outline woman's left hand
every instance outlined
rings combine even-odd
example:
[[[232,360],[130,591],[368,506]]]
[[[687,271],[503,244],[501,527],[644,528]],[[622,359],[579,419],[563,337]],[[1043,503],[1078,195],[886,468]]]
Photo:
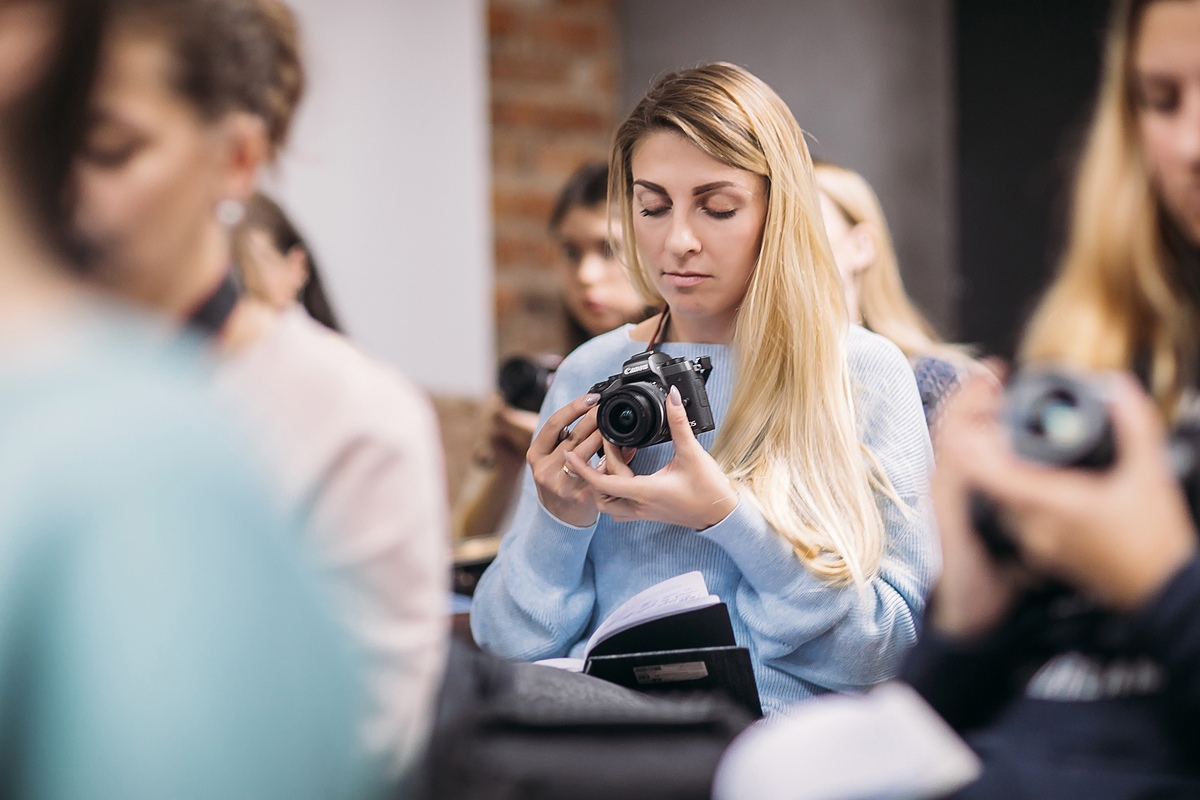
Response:
[[[675,458],[662,469],[650,475],[635,475],[627,465],[625,454],[608,441],[604,441],[605,456],[602,469],[596,469],[572,452],[565,455],[570,468],[588,483],[597,494],[597,508],[617,521],[650,520],[702,530],[723,521],[738,505],[737,492],[718,464],[696,439],[677,389],[672,386],[666,405],[666,415],[675,450]]]

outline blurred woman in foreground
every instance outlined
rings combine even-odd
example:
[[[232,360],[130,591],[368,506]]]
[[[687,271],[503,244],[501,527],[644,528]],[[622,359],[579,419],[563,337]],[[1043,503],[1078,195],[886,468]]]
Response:
[[[294,18],[277,0],[118,0],[92,105],[92,123],[76,166],[76,231],[92,252],[92,275],[110,290],[208,336],[216,353],[215,381],[219,394],[247,425],[248,441],[267,468],[282,505],[305,522],[320,562],[339,578],[339,614],[368,658],[370,703],[362,731],[364,744],[397,778],[404,774],[423,745],[444,661],[448,563],[444,482],[435,418],[427,400],[409,383],[297,309],[281,314],[261,301],[238,295],[234,279],[231,234],[256,186],[259,169],[283,146],[305,82]]]
[[[143,323],[95,299],[71,278],[59,207],[79,134],[103,23],[103,4],[92,0],[0,0],[0,281],[0,436],[6,444],[0,451],[0,796],[47,798],[361,797],[362,777],[353,730],[358,697],[351,660],[280,520],[272,515],[232,436],[203,398],[201,380],[185,366],[186,357],[154,341]]]

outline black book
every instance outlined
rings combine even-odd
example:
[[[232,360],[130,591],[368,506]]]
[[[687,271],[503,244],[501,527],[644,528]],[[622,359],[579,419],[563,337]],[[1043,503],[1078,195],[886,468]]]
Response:
[[[700,572],[693,572],[659,583],[633,597],[607,617],[589,640],[584,659],[551,659],[544,663],[579,671],[642,692],[723,693],[761,717],[761,707],[748,649],[736,644],[727,606],[708,591]]]

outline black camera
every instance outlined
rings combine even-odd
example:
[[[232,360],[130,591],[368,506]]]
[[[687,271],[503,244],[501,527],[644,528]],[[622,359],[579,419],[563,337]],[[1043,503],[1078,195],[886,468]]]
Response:
[[[1104,384],[1099,380],[1052,369],[1026,369],[1017,374],[1007,387],[1003,422],[1009,431],[1014,453],[1025,459],[1055,467],[1103,470],[1111,466],[1116,456],[1114,433],[1108,409],[1108,397]],[[1176,426],[1169,437],[1169,453],[1172,467],[1181,485],[1194,520],[1200,508],[1200,420],[1190,419]],[[1015,559],[1018,555],[1012,536],[1006,531],[994,505],[981,495],[972,497],[972,521],[992,556],[1003,559]]]
[[[691,427],[696,434],[713,430],[715,426],[705,386],[711,370],[711,359],[706,355],[694,361],[684,358],[673,358],[656,351],[647,351],[633,356],[625,362],[620,373],[594,385],[589,391],[601,395],[597,408],[599,430],[604,438],[619,446],[641,448],[671,440],[665,405],[670,386],[678,388]]]
[[[498,370],[497,385],[504,402],[510,407],[533,412],[539,412],[561,358],[552,355],[530,356],[513,356],[504,361]]]

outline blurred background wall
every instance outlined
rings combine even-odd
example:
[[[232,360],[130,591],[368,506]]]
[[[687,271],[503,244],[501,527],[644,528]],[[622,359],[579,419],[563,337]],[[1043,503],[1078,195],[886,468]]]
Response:
[[[308,52],[310,91],[300,110],[293,139],[273,180],[279,196],[311,243],[327,278],[334,306],[352,336],[370,352],[394,364],[432,393],[481,396],[490,390],[494,344],[492,237],[491,233],[486,0],[338,0],[289,0],[299,15]]]

